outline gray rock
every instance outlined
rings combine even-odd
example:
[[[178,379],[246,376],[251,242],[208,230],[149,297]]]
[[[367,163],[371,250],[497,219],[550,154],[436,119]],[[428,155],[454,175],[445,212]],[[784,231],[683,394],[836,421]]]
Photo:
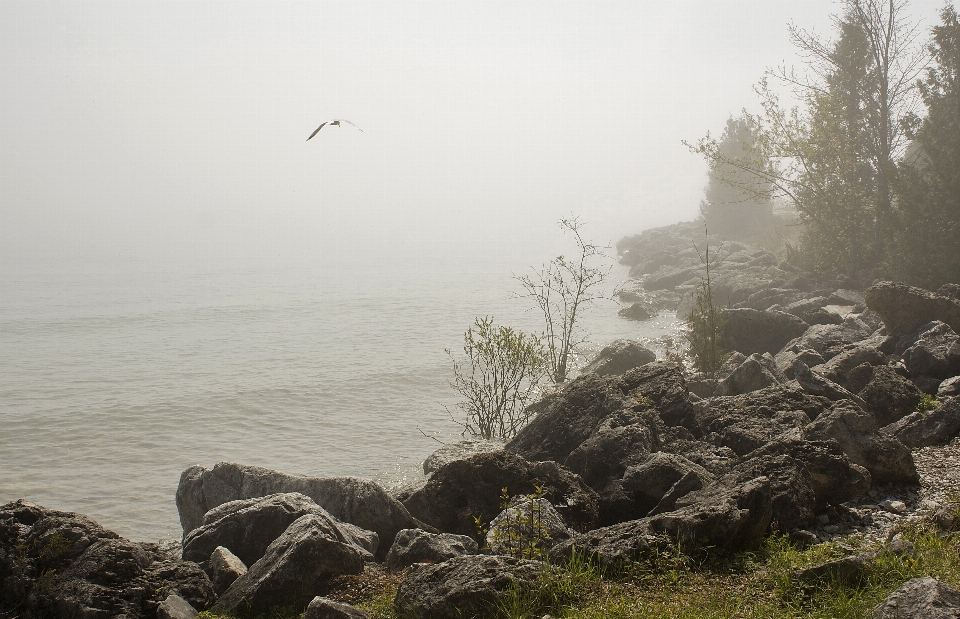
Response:
[[[401,529],[423,527],[421,523],[412,518],[400,502],[393,498],[375,482],[354,477],[314,478],[291,475],[259,467],[220,462],[211,470],[198,466],[191,467],[183,472],[177,489],[176,500],[184,536],[202,524],[204,515],[213,508],[230,501],[262,497],[274,494],[297,492],[306,495],[337,519],[377,533],[380,541],[380,553],[385,554],[389,548],[397,531]]]
[[[180,560],[155,544],[133,542],[105,529],[92,520],[80,514],[51,510],[23,500],[0,506],[0,599],[6,607],[25,617],[81,616],[86,617],[124,617],[128,619],[151,619],[156,616],[158,603],[174,594],[195,608],[204,610],[215,600],[215,594],[207,576],[195,563]],[[175,602],[168,606],[173,612]]]
[[[884,600],[873,612],[872,619],[901,619],[907,617],[929,619],[960,619],[960,592],[945,584],[931,577],[922,577],[909,580]]]
[[[656,361],[656,354],[635,341],[621,339],[613,342],[601,350],[599,354],[582,369],[582,373],[592,372],[602,376],[622,374],[632,369]]]
[[[157,607],[157,619],[192,619],[198,615],[198,611],[185,600],[176,594],[171,594]]]
[[[818,366],[810,366],[811,370],[836,383],[843,385],[849,372],[856,367],[865,364],[872,366],[884,365],[887,357],[873,346],[855,345],[850,345],[837,355],[828,361]]]
[[[865,304],[880,315],[889,333],[908,333],[933,320],[938,320],[947,324],[955,331],[960,330],[960,301],[901,283],[881,282],[870,287],[865,293]]]
[[[263,557],[251,566],[246,574],[237,579],[217,601],[212,611],[247,616],[262,613],[275,606],[305,604],[313,597],[325,578],[336,575],[362,573],[367,551],[343,538],[334,522],[317,514],[307,514],[294,521],[267,549]]]
[[[949,398],[938,407],[930,411],[915,412],[889,425],[882,428],[881,433],[896,439],[910,449],[915,449],[928,446],[946,444],[960,433],[960,398]]]
[[[794,579],[801,583],[812,585],[827,583],[841,583],[851,586],[857,586],[865,582],[871,567],[877,556],[875,552],[868,551],[826,562],[819,565],[798,570],[793,573]]]
[[[846,389],[830,380],[815,373],[801,361],[797,360],[794,364],[794,375],[795,379],[805,392],[811,395],[825,397],[833,401],[842,400],[849,400],[862,407],[866,407],[864,400]]]
[[[651,417],[628,409],[619,411],[604,420],[592,435],[571,452],[563,462],[565,466],[582,477],[585,483],[599,492],[612,480],[620,478],[627,467],[644,461],[657,444],[657,430]]]
[[[873,380],[875,372],[875,367],[865,363],[850,370],[844,379],[840,384],[852,393],[859,395],[867,404],[868,409],[873,408],[875,405],[861,393],[866,386]]]
[[[247,572],[247,566],[235,555],[228,549],[219,545],[211,554],[208,561],[208,572],[217,595],[222,595],[235,580]]]
[[[510,506],[491,521],[486,537],[486,544],[492,554],[518,556],[531,551],[546,552],[555,545],[571,538],[572,534],[550,502],[544,499],[532,500],[527,497],[521,497],[512,501]]]
[[[259,498],[234,501],[220,505],[206,513],[203,525],[187,534],[183,543],[183,559],[200,563],[206,561],[218,546],[226,547],[246,565],[251,565],[263,556],[268,546],[275,540],[297,519],[307,514],[314,514],[328,521],[337,532],[337,536],[363,549],[371,561],[377,549],[378,541],[376,534],[337,520],[308,497],[298,493],[282,493]]]
[[[726,396],[743,394],[786,382],[786,378],[780,371],[770,353],[759,354],[755,352],[718,384],[714,392],[714,396]]]
[[[843,323],[843,317],[839,314],[824,308],[815,308],[802,313],[798,316],[809,325],[824,324],[838,325]]]
[[[545,568],[541,562],[501,556],[469,555],[451,559],[439,564],[415,564],[409,569],[399,586],[394,604],[396,612],[402,616],[412,615],[424,619],[456,619],[490,615],[501,596],[516,589],[533,589],[538,587],[540,575]]]
[[[941,380],[960,374],[960,337],[946,323],[934,321],[923,325],[912,339],[916,342],[903,352],[903,360],[910,374],[915,377],[926,376]]]
[[[335,601],[325,597],[316,596],[308,605],[301,619],[369,619],[369,614],[348,604]]]
[[[598,495],[575,474],[554,462],[540,462],[532,463],[513,453],[503,451],[476,455],[464,460],[454,461],[438,469],[424,487],[413,494],[405,503],[410,512],[420,519],[442,531],[478,538],[475,517],[486,523],[501,512],[501,493],[505,487],[511,496],[530,495],[538,486],[545,491],[545,498],[556,506],[567,524],[576,528],[589,528],[598,521]]]
[[[682,480],[690,474],[691,478],[677,489],[690,487],[687,492],[700,489],[714,481],[715,476],[702,467],[679,455],[657,452],[643,463],[626,469],[621,484],[625,491],[632,493],[641,513],[645,515],[656,509],[667,494]],[[674,496],[671,509],[679,497]],[[669,505],[663,504],[662,508],[666,509]]]
[[[426,475],[430,475],[444,465],[457,460],[463,460],[479,453],[488,453],[502,450],[504,446],[503,442],[491,440],[471,439],[447,444],[433,452],[423,463],[423,470]]]
[[[854,316],[847,316],[840,325],[813,325],[797,338],[788,342],[784,348],[796,351],[805,350],[814,350],[826,361],[841,353],[847,345],[863,341],[873,335],[873,329]]]
[[[479,553],[479,547],[475,540],[467,536],[447,533],[435,534],[418,529],[407,529],[399,532],[396,537],[393,545],[387,555],[385,562],[390,571],[398,571],[416,563],[440,563],[454,557]]]
[[[915,484],[919,482],[919,477],[910,449],[894,438],[880,433],[873,417],[846,402],[840,402],[831,410],[823,413],[803,430],[804,437],[808,440],[825,440],[834,439],[851,461],[867,469],[870,473],[874,483]]]
[[[873,370],[870,382],[860,391],[859,395],[865,403],[864,408],[873,415],[879,426],[886,426],[914,412],[921,399],[922,393],[913,383],[900,375],[891,366],[879,366]]]
[[[642,301],[638,301],[633,303],[628,307],[623,308],[618,311],[618,315],[627,319],[637,321],[643,321],[651,319],[657,315],[657,309],[648,303]]]
[[[810,349],[803,349],[796,346],[786,348],[775,355],[774,359],[780,372],[788,379],[794,379],[794,364],[797,360],[801,361],[809,367],[812,367],[823,364],[825,360],[817,351]]]
[[[955,396],[960,395],[960,376],[953,376],[955,377],[948,378],[942,381],[938,387],[937,396]]]
[[[771,496],[771,527],[784,533],[813,524],[816,498],[812,476],[803,462],[788,455],[765,455],[747,458],[735,467],[729,476],[734,478],[734,483],[742,483],[761,477],[769,480]]]
[[[721,380],[726,378],[736,370],[747,358],[747,356],[737,351],[733,351],[726,359],[717,372],[716,379]]]
[[[777,311],[760,311],[748,308],[723,310],[724,323],[721,340],[722,347],[728,350],[735,350],[747,355],[766,352],[775,354],[787,343],[805,332],[809,325],[791,314]]]

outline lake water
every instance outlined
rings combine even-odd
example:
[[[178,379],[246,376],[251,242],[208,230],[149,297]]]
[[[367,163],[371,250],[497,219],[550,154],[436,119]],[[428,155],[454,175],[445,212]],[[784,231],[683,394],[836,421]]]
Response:
[[[511,277],[523,265],[454,263],[435,268],[334,268],[311,273],[298,269],[149,265],[132,261],[103,266],[18,267],[4,265],[0,286],[0,504],[23,497],[50,508],[84,513],[124,536],[139,540],[179,538],[180,530],[174,497],[180,473],[190,465],[232,461],[314,476],[350,475],[373,478],[388,487],[419,476],[421,461],[440,445],[426,435],[446,442],[458,440],[459,428],[444,409],[457,401],[450,387],[451,363],[444,350],[462,347],[462,333],[477,315],[494,315],[499,323],[537,331],[543,329],[528,300],[515,297],[519,287]],[[582,318],[591,351],[616,338],[648,339],[675,332],[677,324],[672,314],[639,324],[618,317],[615,302],[597,305]],[[617,266],[610,276],[611,285],[626,277],[626,269]]]

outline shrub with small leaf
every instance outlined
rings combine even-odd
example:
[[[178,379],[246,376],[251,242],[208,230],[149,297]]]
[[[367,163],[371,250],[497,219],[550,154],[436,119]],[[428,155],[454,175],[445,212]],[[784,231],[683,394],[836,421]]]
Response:
[[[485,534],[488,549],[495,553],[527,559],[545,559],[549,544],[552,539],[549,526],[545,521],[544,515],[549,508],[549,504],[544,497],[545,491],[538,485],[532,494],[519,496],[511,500],[507,488],[503,488],[501,496],[501,514],[491,522]]]

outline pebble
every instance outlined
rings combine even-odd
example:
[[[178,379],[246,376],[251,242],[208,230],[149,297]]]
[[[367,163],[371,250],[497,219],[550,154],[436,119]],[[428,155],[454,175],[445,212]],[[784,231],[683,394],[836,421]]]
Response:
[[[886,499],[879,504],[886,511],[896,514],[903,514],[907,512],[907,507],[905,503],[901,501],[892,499]]]

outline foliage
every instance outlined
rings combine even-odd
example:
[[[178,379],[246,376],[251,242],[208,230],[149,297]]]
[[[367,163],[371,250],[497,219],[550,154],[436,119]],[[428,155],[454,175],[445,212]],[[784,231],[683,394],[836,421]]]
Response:
[[[772,203],[769,198],[772,189],[768,180],[743,171],[750,168],[766,169],[770,163],[761,159],[762,155],[756,148],[757,128],[749,117],[742,115],[737,118],[729,118],[723,133],[717,145],[722,157],[709,161],[708,183],[705,189],[705,197],[701,204],[700,211],[706,225],[717,233],[740,238],[768,227],[772,222]]]
[[[940,406],[940,403],[935,396],[927,393],[923,393],[915,409],[920,412],[924,412],[934,410]]]
[[[898,260],[891,261],[891,270],[899,279],[933,289],[945,283],[960,281],[960,21],[954,7],[946,6],[940,11],[941,25],[934,27],[929,52],[934,62],[918,86],[927,112],[924,118],[913,117],[907,124],[914,139],[913,147],[899,168],[897,191],[899,199],[899,209],[895,235]],[[936,251],[936,260],[930,260],[931,252]]]
[[[507,488],[502,489],[500,510],[504,510],[504,518],[489,530],[488,538],[492,537],[489,548],[497,548],[498,553],[525,559],[545,559],[547,550],[544,543],[551,539],[549,532],[542,519],[542,512],[545,493],[542,487],[536,486],[533,493],[519,497],[512,501]]]
[[[693,359],[695,368],[703,375],[713,378],[728,356],[721,347],[719,342],[724,324],[722,312],[714,303],[711,280],[711,267],[715,267],[714,260],[710,257],[709,236],[705,227],[707,239],[704,252],[697,251],[704,269],[704,275],[696,292],[694,308],[687,322],[688,329],[686,336],[690,345],[690,354]]]
[[[540,336],[524,333],[505,326],[495,327],[493,317],[475,318],[475,324],[465,332],[463,351],[467,360],[459,361],[446,349],[453,362],[454,378],[450,385],[465,399],[455,405],[466,414],[466,421],[460,422],[465,432],[487,439],[510,439],[529,421],[531,414],[525,407],[537,394],[546,374],[547,356]]]
[[[549,371],[551,379],[557,384],[564,382],[570,369],[569,364],[570,358],[585,338],[579,334],[577,322],[583,309],[603,296],[598,289],[605,280],[610,270],[610,266],[596,266],[596,262],[605,258],[604,248],[584,240],[580,231],[584,225],[577,216],[559,221],[560,229],[573,235],[578,254],[571,259],[561,255],[551,261],[534,274],[516,277],[523,287],[526,296],[534,300],[544,317],[546,346],[549,356]]]

